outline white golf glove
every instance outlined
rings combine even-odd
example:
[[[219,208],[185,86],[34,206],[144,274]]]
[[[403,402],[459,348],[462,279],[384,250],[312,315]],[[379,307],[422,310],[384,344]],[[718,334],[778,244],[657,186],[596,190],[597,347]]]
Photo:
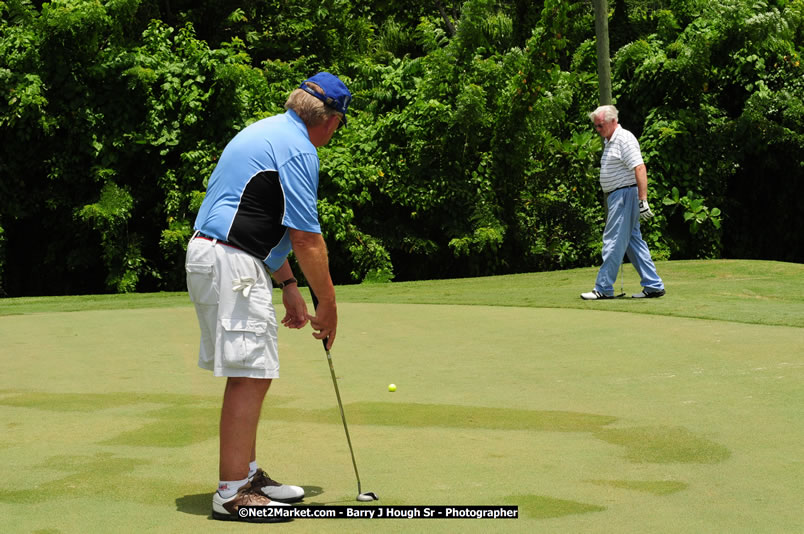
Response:
[[[639,206],[640,218],[644,220],[648,219],[654,216],[654,215],[650,208],[647,200],[639,200]]]

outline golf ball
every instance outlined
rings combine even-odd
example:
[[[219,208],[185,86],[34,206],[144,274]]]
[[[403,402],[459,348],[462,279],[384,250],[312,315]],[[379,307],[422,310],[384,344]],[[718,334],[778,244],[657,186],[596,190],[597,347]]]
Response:
[[[388,387],[389,392],[393,392],[396,391],[397,388],[395,384],[390,384]]]

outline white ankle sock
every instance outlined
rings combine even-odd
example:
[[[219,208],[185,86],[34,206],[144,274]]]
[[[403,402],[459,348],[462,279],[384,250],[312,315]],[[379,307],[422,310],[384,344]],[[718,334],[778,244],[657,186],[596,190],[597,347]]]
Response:
[[[258,465],[256,461],[252,461],[249,465],[249,471],[248,478],[251,479],[254,475],[258,469]]]
[[[222,498],[227,499],[233,497],[241,487],[248,483],[248,478],[242,480],[236,481],[219,481],[218,492]]]

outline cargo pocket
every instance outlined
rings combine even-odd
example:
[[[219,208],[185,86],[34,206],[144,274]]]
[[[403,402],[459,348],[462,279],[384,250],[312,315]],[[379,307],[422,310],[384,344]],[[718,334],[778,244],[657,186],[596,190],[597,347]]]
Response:
[[[267,321],[248,319],[221,318],[222,336],[222,357],[224,366],[232,368],[261,368],[265,366],[268,352],[268,345],[270,334]]]
[[[218,289],[216,286],[214,278],[214,265],[209,263],[194,263],[188,262],[186,265],[188,293],[192,302],[196,304],[205,305],[216,305],[218,302]]]

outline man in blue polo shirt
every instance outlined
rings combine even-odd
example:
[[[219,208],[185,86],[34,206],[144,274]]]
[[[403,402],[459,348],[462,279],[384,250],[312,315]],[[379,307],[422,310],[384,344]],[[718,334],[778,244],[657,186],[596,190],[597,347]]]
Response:
[[[647,245],[642,238],[640,228],[640,218],[647,219],[654,216],[647,201],[647,176],[646,169],[636,137],[618,124],[618,111],[615,106],[608,105],[599,107],[589,115],[597,131],[604,141],[604,149],[601,158],[600,183],[606,198],[607,218],[603,236],[602,264],[599,270],[594,289],[580,295],[583,300],[597,300],[614,298],[614,286],[619,268],[626,253],[641,278],[642,292],[632,295],[633,298],[654,298],[663,296],[665,292],[663,281],[658,275]]]
[[[220,472],[218,490],[213,496],[213,518],[225,520],[255,520],[239,517],[237,510],[244,506],[279,506],[304,498],[303,488],[275,482],[258,466],[256,458],[256,434],[262,403],[273,379],[280,377],[277,344],[278,325],[272,301],[272,277],[281,289],[285,314],[282,325],[298,329],[310,322],[316,339],[327,339],[329,350],[336,337],[337,313],[334,287],[330,276],[326,244],[322,238],[317,209],[319,160],[316,149],[327,144],[341,124],[346,124],[346,113],[352,95],[339,78],[323,71],[305,81],[287,98],[285,113],[255,122],[238,133],[226,146],[209,181],[206,195],[195,222],[195,232],[188,246],[186,262],[188,292],[195,306],[201,331],[199,366],[227,379],[220,418]],[[319,303],[315,316],[310,316],[286,256],[292,251]]]

